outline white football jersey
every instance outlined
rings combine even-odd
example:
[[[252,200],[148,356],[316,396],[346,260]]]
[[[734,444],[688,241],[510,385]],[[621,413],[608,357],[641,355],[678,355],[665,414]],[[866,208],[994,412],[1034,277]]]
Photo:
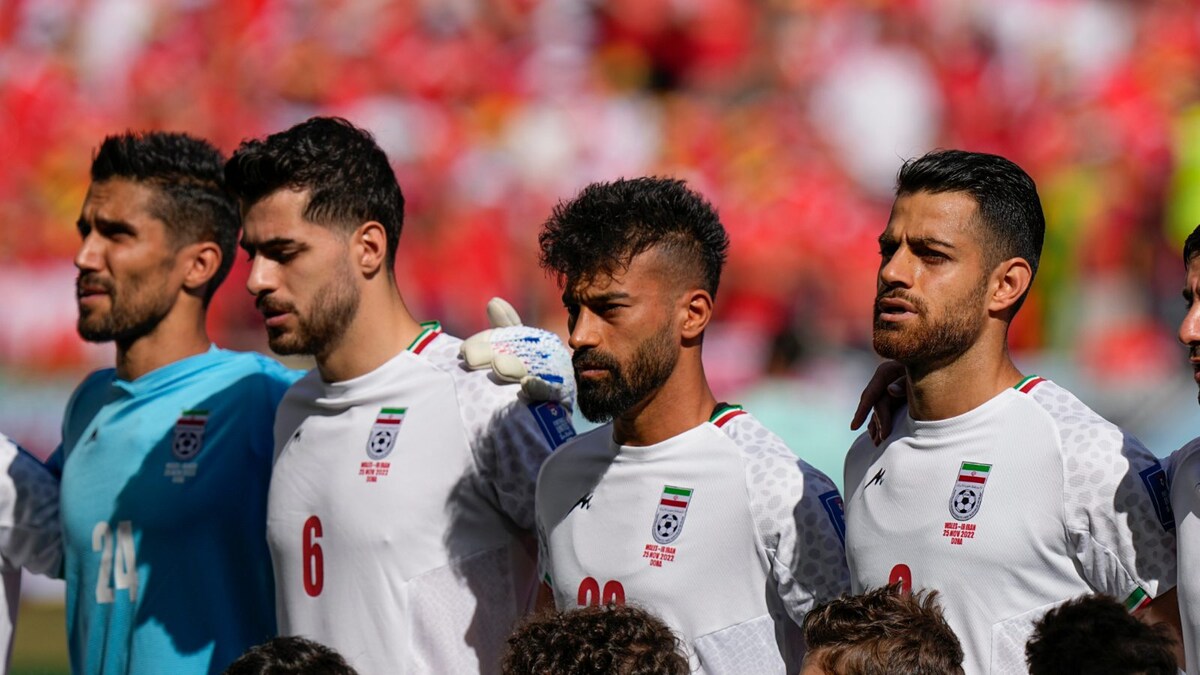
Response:
[[[459,339],[442,334],[436,325],[428,327],[412,346],[372,372],[345,382],[325,383],[315,370],[294,385],[281,402],[276,421],[277,454],[269,493],[268,536],[274,566],[280,635],[302,635],[336,649],[362,674],[497,672],[501,652],[517,618],[528,609],[536,586],[533,501],[537,470],[552,448],[573,434],[569,410],[554,403],[531,403],[518,397],[519,385],[497,383],[489,371],[467,371],[458,360]]]
[[[52,576],[61,576],[62,544],[59,517],[58,481],[44,465],[0,433],[0,588],[0,673],[7,673],[18,607],[21,569],[25,567],[36,573]]]
[[[1170,477],[1172,510],[1177,523],[1178,571],[1178,601],[1181,614],[1188,675],[1200,675],[1200,614],[1200,437],[1190,442],[1171,455],[1167,462]]]
[[[693,666],[706,673],[770,674],[798,671],[804,650],[798,627],[813,604],[835,598],[849,589],[844,553],[841,499],[831,480],[795,456],[780,439],[736,406],[719,407],[710,421],[660,443],[643,447],[618,446],[612,439],[611,423],[563,445],[546,463],[538,479],[537,508],[542,573],[561,609],[612,602],[633,603],[664,619],[689,648]]]
[[[1132,612],[1175,585],[1175,544],[1165,472],[1153,455],[1136,440],[1092,411],[1067,391],[1049,381],[1032,376],[967,413],[940,421],[914,421],[902,410],[891,435],[877,448],[864,433],[853,445],[846,460],[847,555],[855,593],[899,581],[911,588],[937,588],[948,622],[961,640],[967,674],[1027,673],[1024,648],[1034,622],[1056,604],[1087,593],[1105,593],[1124,601]]]

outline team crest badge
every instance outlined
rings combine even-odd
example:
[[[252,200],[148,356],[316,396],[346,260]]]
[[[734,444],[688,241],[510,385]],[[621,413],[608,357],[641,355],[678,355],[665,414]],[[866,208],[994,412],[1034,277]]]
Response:
[[[953,518],[959,521],[967,521],[974,517],[979,511],[982,501],[984,489],[990,470],[991,465],[964,461],[961,465],[950,501],[949,510]]]
[[[691,488],[682,488],[670,486],[664,486],[662,495],[655,516],[652,531],[655,541],[663,545],[673,543],[680,535],[693,492]]]
[[[205,428],[209,414],[207,410],[185,410],[177,421],[174,430],[172,453],[179,461],[187,461],[193,459],[202,450]]]
[[[382,408],[374,423],[366,448],[368,457],[374,460],[380,460],[386,458],[393,450],[400,426],[406,414],[406,408]]]

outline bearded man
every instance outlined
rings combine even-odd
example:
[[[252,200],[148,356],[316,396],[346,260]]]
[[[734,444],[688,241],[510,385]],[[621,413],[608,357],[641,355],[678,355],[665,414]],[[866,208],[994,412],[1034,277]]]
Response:
[[[562,446],[546,463],[538,479],[537,510],[544,587],[558,608],[632,602],[660,616],[683,640],[694,670],[712,673],[794,673],[800,670],[804,648],[799,626],[814,603],[832,599],[847,591],[840,496],[829,478],[796,457],[784,443],[739,406],[718,402],[706,381],[701,352],[729,242],[713,206],[679,180],[638,178],[589,185],[574,199],[558,205],[540,235],[541,261],[562,285],[581,412],[589,419],[606,424]]]
[[[1175,541],[1166,474],[1153,455],[1137,441],[1051,381],[1019,372],[1007,353],[1007,330],[1028,292],[1039,262],[1046,224],[1033,180],[1013,162],[998,156],[953,150],[934,152],[903,164],[890,217],[881,237],[873,341],[876,352],[903,365],[907,381],[906,400],[878,447],[866,433],[854,443],[846,459],[847,556],[855,592],[893,583],[939,591],[948,621],[963,644],[967,674],[1026,672],[1024,646],[1035,622],[1054,605],[1087,592],[1120,597],[1131,612],[1180,628],[1175,596]]]

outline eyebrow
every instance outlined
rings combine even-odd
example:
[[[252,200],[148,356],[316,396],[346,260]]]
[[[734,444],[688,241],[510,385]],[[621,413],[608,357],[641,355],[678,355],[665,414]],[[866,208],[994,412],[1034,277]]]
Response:
[[[908,236],[906,239],[910,246],[934,247],[933,246],[954,250],[956,247],[949,242],[932,237]],[[896,244],[899,240],[891,235],[883,234],[878,237],[878,244]]]
[[[293,245],[298,243],[295,239],[279,237],[270,238],[260,243],[247,242],[244,236],[239,242],[239,246],[247,252],[264,249],[275,249],[282,248],[289,245]]]
[[[565,305],[572,301],[585,302],[591,304],[600,304],[610,302],[614,300],[627,299],[632,296],[627,292],[621,291],[614,291],[590,296],[586,298],[580,298],[572,294],[564,292],[562,296],[562,300]]]
[[[78,230],[94,227],[107,228],[116,228],[132,230],[134,229],[133,225],[128,222],[120,220],[113,220],[100,217],[95,217],[90,221],[82,216],[77,219],[76,226]]]

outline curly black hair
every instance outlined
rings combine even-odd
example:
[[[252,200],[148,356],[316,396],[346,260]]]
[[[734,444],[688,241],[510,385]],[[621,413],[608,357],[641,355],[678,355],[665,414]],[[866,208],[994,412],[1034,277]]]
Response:
[[[1200,254],[1200,226],[1197,226],[1190,234],[1187,238],[1184,245],[1183,254],[1184,264],[1185,268],[1190,265],[1192,259]]]
[[[224,158],[220,151],[208,142],[183,133],[127,131],[121,134],[107,136],[94,153],[90,172],[92,183],[121,178],[150,186],[156,192],[149,205],[151,215],[164,223],[173,244],[177,247],[201,241],[211,241],[217,244],[222,254],[221,264],[206,290],[203,300],[206,305],[226,277],[233,263],[241,221],[235,198],[226,188],[223,170]]]
[[[633,257],[653,247],[667,254],[681,274],[690,276],[712,295],[716,294],[729,245],[728,237],[713,206],[700,195],[689,189],[683,180],[659,177],[642,177],[589,184],[574,199],[557,204],[539,236],[541,267],[557,275],[560,286],[601,273],[608,274],[627,268]]]
[[[241,201],[243,212],[262,199],[281,189],[307,190],[310,196],[302,216],[312,223],[352,230],[367,221],[377,221],[385,227],[387,244],[386,265],[389,275],[394,274],[395,256],[403,224],[405,200],[388,158],[369,132],[337,117],[313,117],[284,131],[259,139],[245,140],[233,154],[225,168],[226,182]]]
[[[340,654],[326,646],[298,636],[280,636],[249,650],[228,666],[223,675],[357,675],[357,671],[347,663]]]
[[[1025,259],[1036,277],[1045,234],[1045,218],[1034,181],[1024,170],[1010,160],[997,155],[952,149],[933,151],[904,163],[897,176],[896,197],[923,192],[935,194],[950,192],[965,192],[973,198],[977,205],[980,223],[987,238],[985,249],[992,264],[1014,257]],[[1023,295],[1013,307],[1014,314],[1025,300]]]
[[[1171,648],[1174,641],[1164,624],[1150,625],[1131,615],[1121,603],[1110,597],[1099,595],[1085,595],[1069,601],[1047,612],[1036,624],[1026,647],[1026,657],[1031,675],[1124,675],[1128,673],[1140,673],[1144,675],[1174,675],[1178,672]]]
[[[813,608],[805,617],[802,626],[809,659],[815,659],[825,672],[855,675],[961,675],[964,655],[959,640],[945,620],[937,600],[937,592],[904,593],[897,584],[872,590],[859,595],[840,597]]]
[[[501,663],[503,675],[685,675],[691,671],[679,638],[659,619],[643,609],[627,605],[604,605],[559,612],[547,612],[530,618],[509,637],[507,649]]]

